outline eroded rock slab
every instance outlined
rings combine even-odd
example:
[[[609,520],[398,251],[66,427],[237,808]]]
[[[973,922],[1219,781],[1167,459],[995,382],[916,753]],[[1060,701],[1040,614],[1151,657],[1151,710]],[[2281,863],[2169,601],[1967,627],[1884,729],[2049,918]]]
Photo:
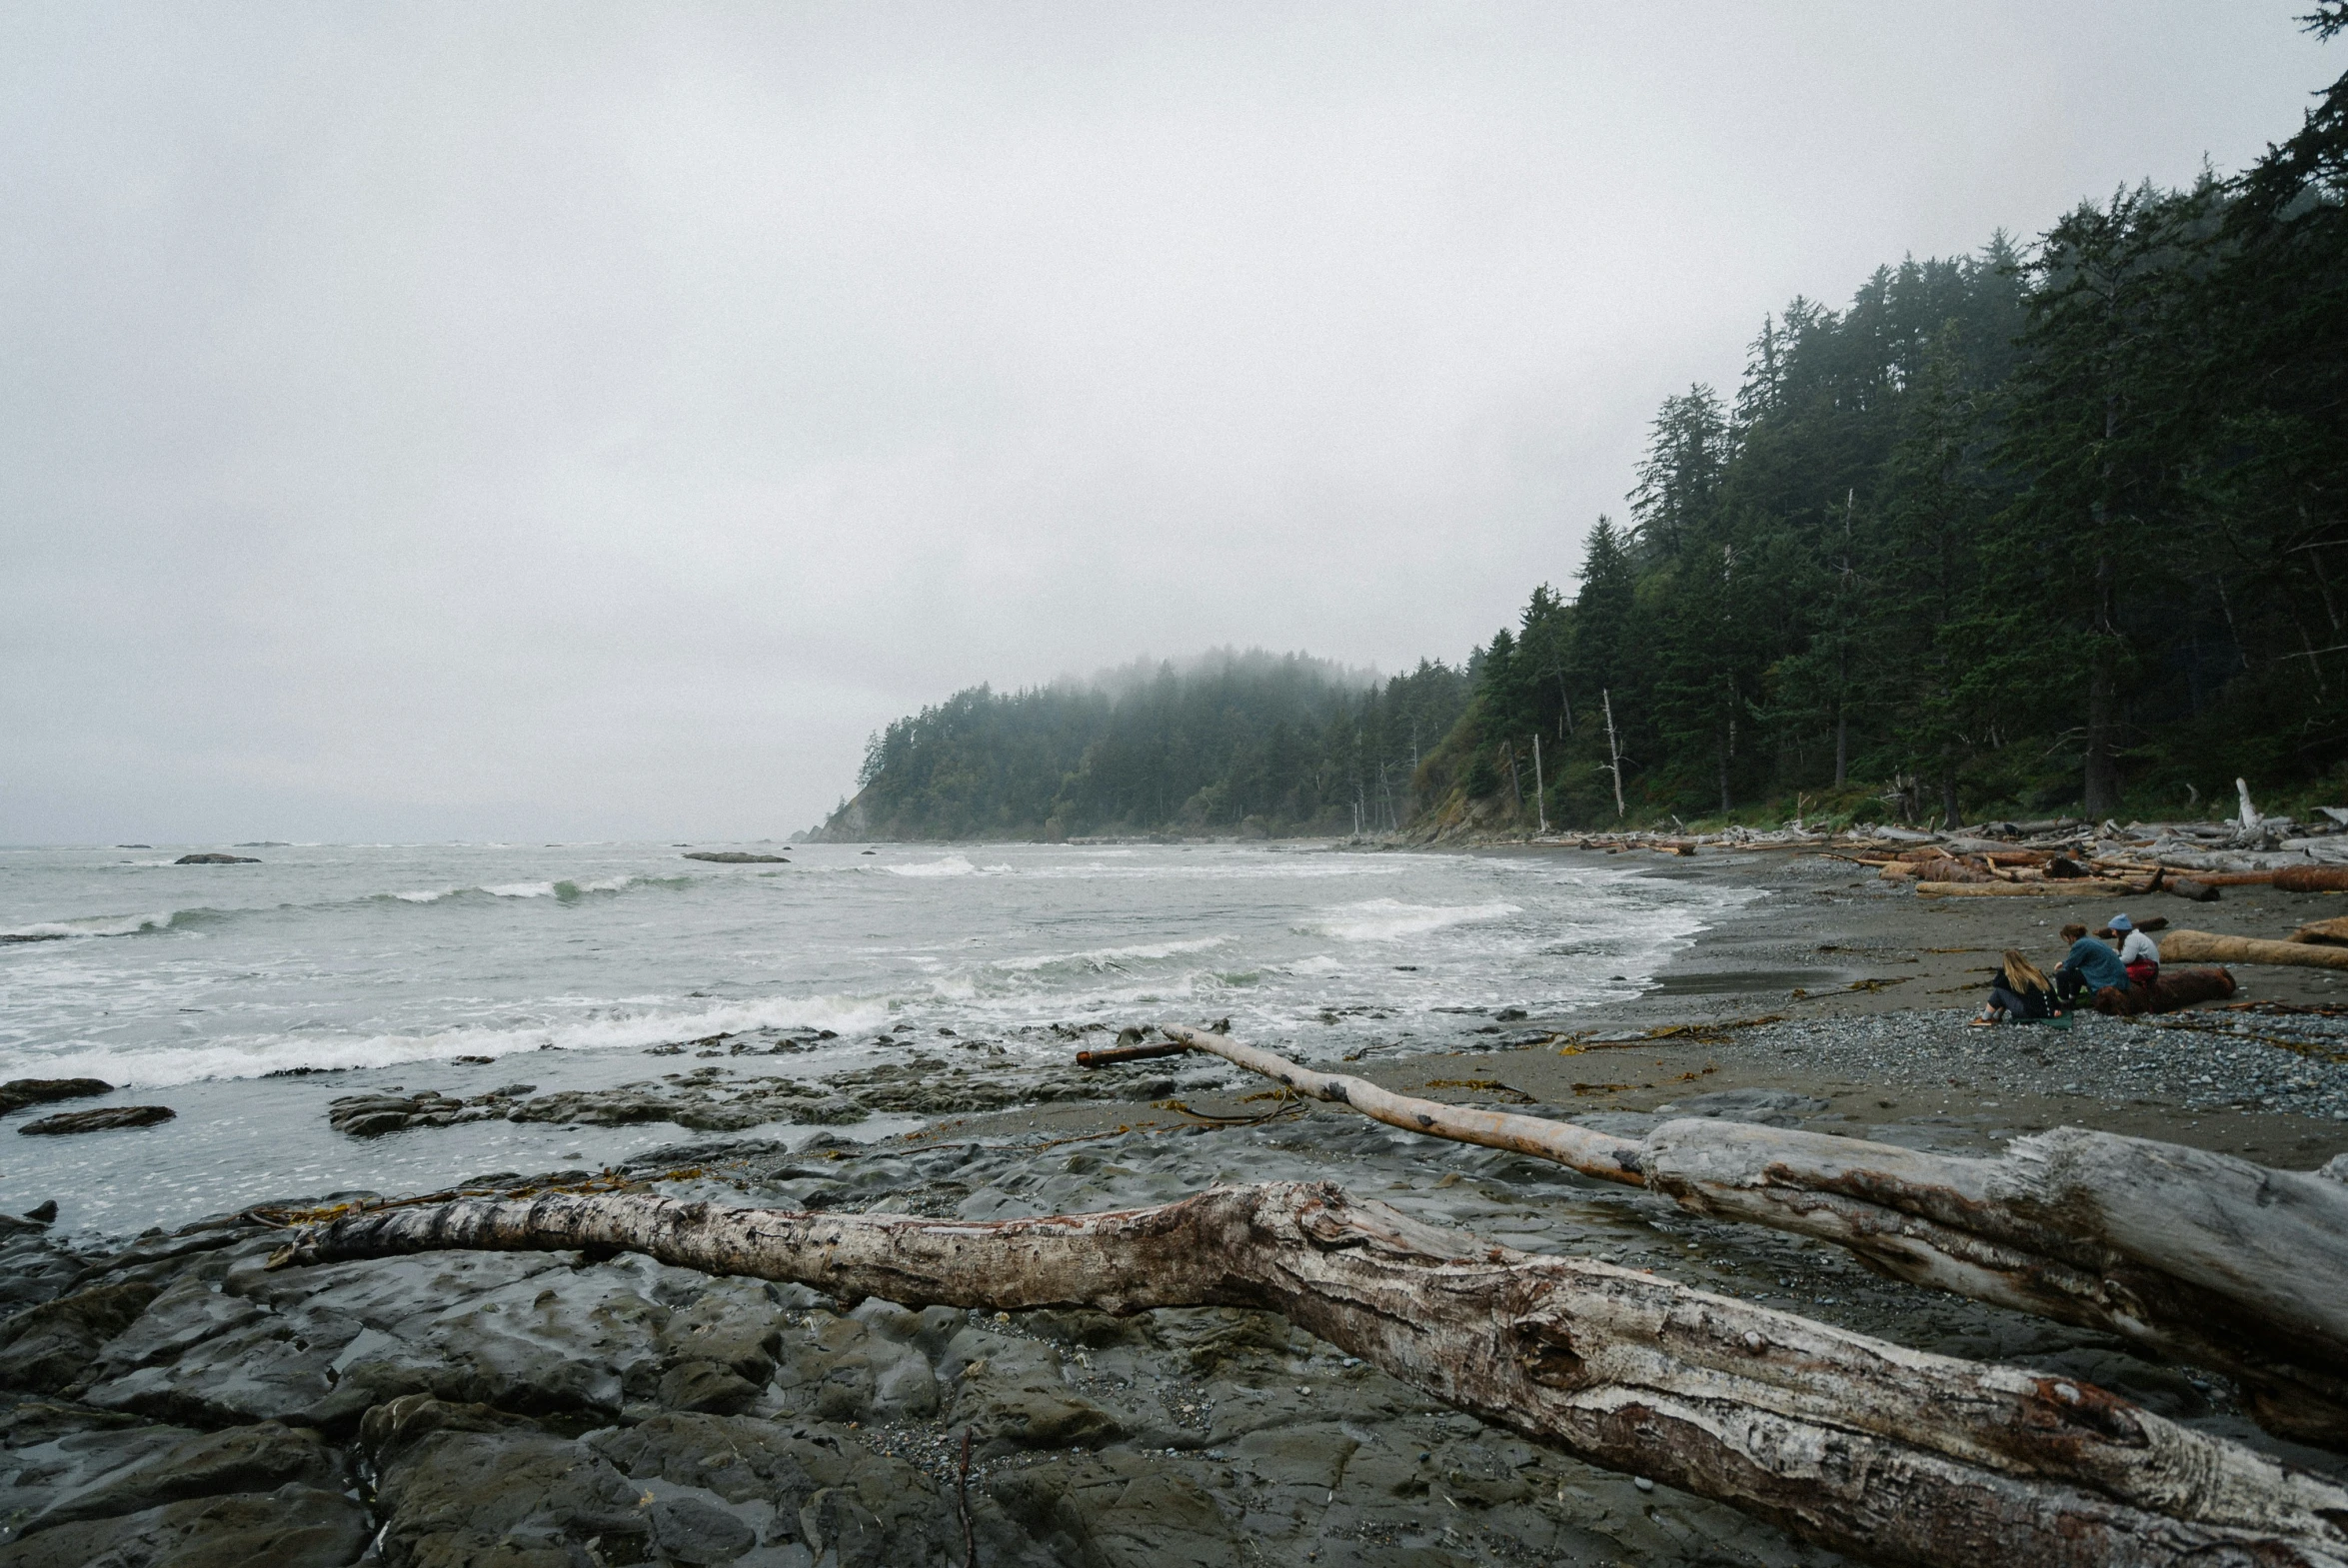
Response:
[[[19,1133],[33,1135],[61,1135],[149,1126],[174,1119],[177,1113],[169,1107],[157,1105],[115,1106],[55,1114],[25,1123],[18,1128]]]

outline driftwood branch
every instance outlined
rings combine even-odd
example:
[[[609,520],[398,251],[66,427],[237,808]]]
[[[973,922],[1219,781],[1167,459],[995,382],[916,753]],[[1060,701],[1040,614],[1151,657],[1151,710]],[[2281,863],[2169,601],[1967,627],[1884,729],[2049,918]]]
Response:
[[[793,1281],[851,1296],[996,1309],[1084,1306],[1121,1314],[1158,1306],[1221,1304],[1269,1310],[1445,1402],[1608,1467],[1648,1476],[1737,1507],[1795,1534],[1872,1561],[1910,1564],[2239,1565],[2348,1565],[2348,1491],[2177,1425],[2081,1382],[1919,1352],[1602,1263],[1525,1254],[1429,1226],[1319,1183],[1217,1189],[1160,1209],[987,1222],[734,1208],[632,1193],[466,1201],[347,1217],[297,1239],[272,1264],[326,1262],[448,1248],[627,1250],[700,1271]]]
[[[1997,1158],[1964,1158],[1799,1130],[1695,1118],[1667,1121],[1641,1139],[1620,1138],[1545,1118],[1452,1105],[1395,1093],[1358,1077],[1322,1072],[1214,1034],[1170,1024],[1165,1034],[1318,1098],[1415,1132],[1547,1158],[1598,1178],[1648,1187],[1694,1213],[1768,1226],[1841,1245],[1881,1272],[1987,1302],[2117,1334],[2149,1350],[2227,1372],[2243,1383],[2258,1422],[2276,1433],[2335,1447],[2348,1446],[2348,1184],[2311,1173],[2276,1171],[2224,1154],[2070,1127],[2013,1140]]]

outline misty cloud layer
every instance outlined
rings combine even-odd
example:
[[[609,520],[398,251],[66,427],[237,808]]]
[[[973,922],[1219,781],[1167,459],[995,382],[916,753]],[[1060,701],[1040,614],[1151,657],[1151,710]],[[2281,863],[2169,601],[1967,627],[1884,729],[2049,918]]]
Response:
[[[1697,378],[1732,385],[1759,317],[1799,291],[1837,304],[1878,264],[2037,231],[2084,194],[2237,167],[2290,129],[2329,66],[2282,5],[1720,6],[1651,17],[1632,7],[18,6],[0,18],[0,840],[778,835],[816,820],[848,786],[870,730],[978,680],[1011,687],[1158,655],[1250,643],[1391,669],[1480,642],[1541,579],[1566,583],[1588,521],[1618,503],[1655,400]]]

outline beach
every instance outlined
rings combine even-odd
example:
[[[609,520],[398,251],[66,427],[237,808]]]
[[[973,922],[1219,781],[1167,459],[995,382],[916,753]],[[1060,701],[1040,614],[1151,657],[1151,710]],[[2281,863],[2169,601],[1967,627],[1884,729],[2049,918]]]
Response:
[[[2226,1378],[2145,1358],[2116,1339],[1881,1277],[1819,1242],[1709,1219],[1528,1157],[1413,1136],[1332,1105],[1281,1103],[1263,1080],[1196,1055],[1079,1068],[1124,1029],[1232,1018],[1231,1035],[1404,1091],[1635,1133],[1673,1116],[1717,1116],[1962,1154],[2065,1123],[2182,1143],[2308,1170],[2348,1147],[2347,1030],[2319,1014],[2209,1008],[2169,1019],[2080,1018],[2071,1029],[1965,1027],[2006,945],[2051,968],[2063,922],[2104,923],[2111,899],[1923,899],[1833,856],[1765,850],[1675,856],[1498,848],[1445,857],[1446,893],[1315,894],[1249,925],[1221,894],[1207,901],[1245,963],[1303,971],[1266,988],[1115,973],[980,1032],[900,1005],[871,1016],[853,1058],[811,1018],[560,1055],[569,1086],[496,1099],[522,1052],[176,1085],[137,1091],[181,1106],[257,1104],[399,1177],[368,1191],[516,1188],[617,1176],[727,1204],[996,1218],[1162,1204],[1220,1183],[1315,1180],[1522,1251],[1593,1257],[1913,1347],[2082,1379],[2187,1424],[2337,1476],[2340,1460],[2263,1434]],[[1266,1315],[1228,1308],[1008,1314],[829,1299],[803,1287],[716,1280],[633,1256],[461,1253],[269,1270],[284,1214],[190,1216],[139,1235],[119,1194],[101,1224],[11,1222],[5,1239],[11,1323],[0,1339],[9,1475],[0,1481],[0,1565],[122,1560],[425,1563],[963,1563],[968,1535],[982,1563],[1826,1563],[1837,1559],[1725,1507],[1577,1461],[1456,1412]],[[2154,897],[2130,909],[2213,931],[2281,936],[2335,901],[2246,887],[2208,906]],[[2238,1002],[2331,1003],[2325,970],[2240,969]],[[44,1172],[11,1147],[10,1195],[73,1204],[70,1147]],[[1436,859],[1327,848],[1311,859],[1230,860],[1236,871],[1339,868]],[[335,1100],[391,1122],[367,1137],[325,1130]],[[1560,941],[1555,922],[1597,897],[1621,912]],[[993,847],[895,854],[900,864],[989,863]],[[1115,864],[1076,848],[1022,865]],[[1423,962],[1447,989],[1411,1002]],[[121,1147],[170,1127],[87,1135]],[[272,1197],[313,1202],[358,1182]],[[513,1117],[554,1092],[547,1120]]]

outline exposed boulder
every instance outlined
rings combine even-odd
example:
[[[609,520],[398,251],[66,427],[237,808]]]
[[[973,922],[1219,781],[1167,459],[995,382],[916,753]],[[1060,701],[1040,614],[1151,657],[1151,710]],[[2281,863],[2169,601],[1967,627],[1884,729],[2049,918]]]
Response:
[[[182,865],[211,864],[239,864],[262,863],[257,857],[245,856],[219,852],[202,852],[183,855],[172,863]]]
[[[81,1111],[61,1112],[26,1123],[17,1129],[22,1135],[59,1135],[148,1126],[175,1119],[176,1113],[171,1107],[156,1105],[113,1106]]]
[[[740,851],[693,851],[680,856],[686,859],[725,864],[766,863],[785,864],[790,863],[786,856]]]
[[[66,1099],[93,1096],[112,1092],[113,1086],[100,1079],[84,1077],[55,1079],[25,1078],[0,1083],[0,1115],[31,1105]]]

